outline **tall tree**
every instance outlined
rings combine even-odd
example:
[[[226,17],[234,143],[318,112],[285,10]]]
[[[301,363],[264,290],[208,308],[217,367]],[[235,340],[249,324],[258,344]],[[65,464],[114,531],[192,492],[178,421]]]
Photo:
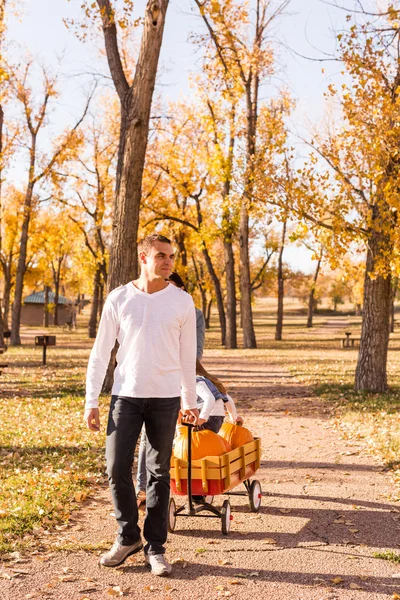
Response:
[[[267,40],[268,30],[271,24],[283,11],[289,2],[285,0],[271,13],[271,0],[256,0],[254,12],[255,18],[251,24],[251,11],[249,2],[237,3],[233,0],[223,0],[216,2],[212,0],[195,0],[207,29],[209,36],[209,46],[214,47],[214,54],[206,53],[206,59],[210,64],[217,62],[221,71],[234,89],[240,88],[245,106],[245,163],[239,221],[240,271],[241,319],[243,330],[243,348],[256,348],[256,341],[253,323],[249,244],[249,217],[253,201],[257,144],[260,84],[273,72],[273,52]],[[249,43],[250,23],[255,30]],[[204,35],[200,39],[204,44]]]
[[[111,75],[121,105],[121,121],[114,210],[113,236],[110,259],[108,283],[108,291],[137,277],[137,238],[139,223],[139,215],[142,191],[142,179],[148,138],[150,114],[165,21],[169,0],[149,0],[146,6],[143,24],[143,32],[139,56],[136,64],[133,82],[129,83],[124,70],[118,45],[116,15],[115,9],[110,0],[97,0],[102,22],[106,54]]]
[[[12,310],[11,336],[10,343],[15,346],[20,345],[20,325],[22,298],[25,274],[27,265],[27,251],[30,220],[35,188],[55,173],[57,167],[70,159],[75,153],[80,142],[78,130],[87,110],[87,105],[83,114],[72,129],[67,129],[48,154],[39,156],[38,135],[45,125],[49,102],[57,96],[56,87],[56,81],[44,70],[43,75],[43,99],[35,107],[35,96],[29,84],[32,68],[32,62],[28,60],[21,70],[13,69],[10,76],[12,89],[15,99],[22,108],[24,125],[24,131],[29,155],[27,181],[24,197],[24,210],[19,243],[19,255],[16,275],[14,299]]]
[[[333,234],[327,250],[327,257],[333,267],[337,266],[352,244],[364,243],[366,250],[362,331],[355,380],[355,389],[359,391],[382,392],[387,389],[387,366],[392,272],[396,268],[399,243],[398,222],[400,161],[399,157],[400,129],[398,117],[400,82],[400,30],[398,26],[400,10],[397,2],[386,10],[370,17],[361,9],[348,17],[350,29],[338,35],[339,57],[342,61],[346,78],[339,91],[333,83],[328,86],[327,96],[335,99],[341,106],[343,122],[339,125],[334,125],[325,133],[316,133],[310,143],[314,151],[298,179],[298,193],[292,205],[294,213],[312,224],[329,230]]]

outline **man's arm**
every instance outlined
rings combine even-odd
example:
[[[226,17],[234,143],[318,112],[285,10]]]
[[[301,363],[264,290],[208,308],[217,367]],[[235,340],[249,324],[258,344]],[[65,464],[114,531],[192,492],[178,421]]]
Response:
[[[110,358],[111,350],[113,349],[118,333],[118,326],[114,308],[108,297],[103,308],[102,314],[95,342],[90,355],[87,371],[86,382],[86,398],[84,419],[91,430],[98,431],[100,426],[98,404],[98,398],[100,394]]]
[[[196,386],[196,317],[194,305],[192,299],[188,296],[188,306],[185,317],[181,325],[180,338],[180,354],[181,376],[181,382],[182,412],[191,416],[196,420],[198,416]]]

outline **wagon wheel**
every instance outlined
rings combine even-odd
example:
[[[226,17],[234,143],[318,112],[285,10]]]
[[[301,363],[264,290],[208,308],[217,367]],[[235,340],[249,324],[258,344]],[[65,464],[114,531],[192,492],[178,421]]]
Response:
[[[176,521],[176,504],[174,498],[170,498],[169,504],[168,515],[168,530],[171,534],[175,529]]]
[[[222,532],[225,536],[229,533],[230,529],[231,519],[233,518],[231,514],[231,506],[229,500],[225,500],[223,503],[221,511],[221,524]]]
[[[258,512],[260,508],[262,495],[261,486],[260,482],[257,480],[253,480],[250,486],[249,491],[249,502],[250,508],[252,512]]]
[[[206,495],[205,498],[205,503],[212,504],[214,499],[214,496],[212,495]]]

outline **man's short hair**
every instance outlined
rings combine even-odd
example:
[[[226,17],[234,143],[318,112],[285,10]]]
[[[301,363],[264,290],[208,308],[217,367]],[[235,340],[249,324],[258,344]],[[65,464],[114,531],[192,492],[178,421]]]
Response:
[[[159,241],[159,242],[171,244],[171,241],[166,237],[160,234],[154,233],[149,235],[148,235],[141,240],[138,245],[138,253],[148,254],[149,250],[153,246],[155,242]]]

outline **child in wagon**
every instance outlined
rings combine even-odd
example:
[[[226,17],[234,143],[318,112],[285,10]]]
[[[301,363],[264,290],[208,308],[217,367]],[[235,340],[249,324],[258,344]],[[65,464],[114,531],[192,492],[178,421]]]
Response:
[[[215,376],[207,372],[198,359],[196,359],[196,382],[197,406],[200,412],[198,421],[197,430],[207,429],[217,433],[220,429],[223,423],[225,416],[225,408],[232,423],[243,424],[243,418],[237,415],[236,407],[233,400],[227,391],[223,383]],[[179,417],[178,422],[181,422]]]

